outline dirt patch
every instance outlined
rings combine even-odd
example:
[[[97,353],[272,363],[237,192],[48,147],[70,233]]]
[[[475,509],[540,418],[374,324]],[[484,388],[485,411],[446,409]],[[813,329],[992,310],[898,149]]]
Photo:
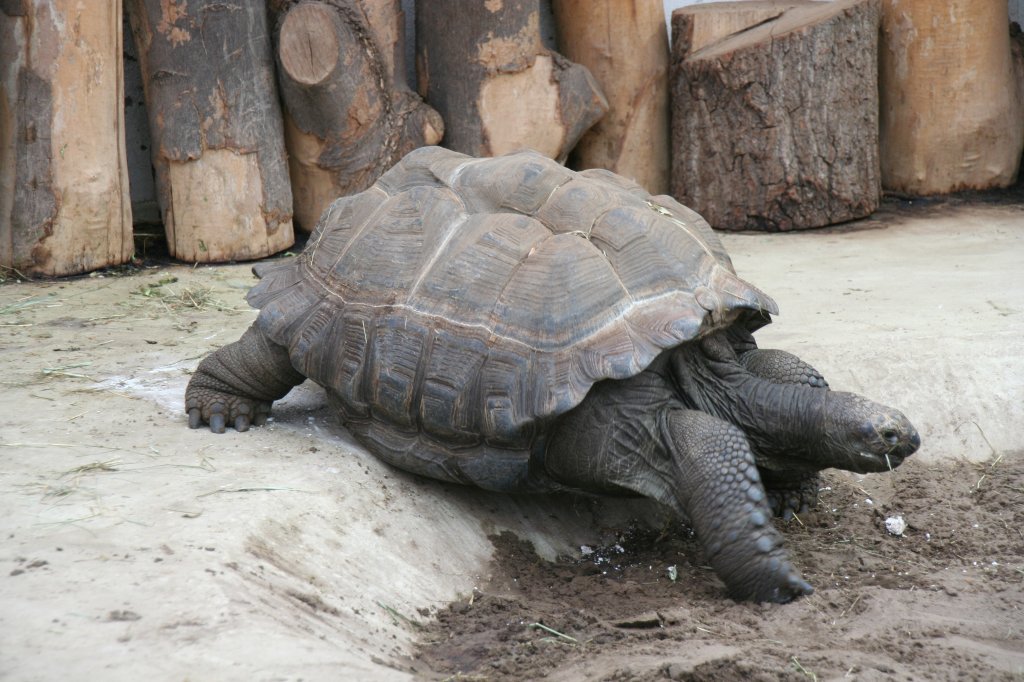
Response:
[[[985,465],[925,466],[912,461],[890,478],[828,473],[817,508],[797,521],[779,522],[796,563],[817,590],[813,596],[784,606],[736,603],[724,597],[721,585],[703,561],[698,544],[687,528],[675,523],[660,529],[637,527],[608,531],[605,546],[582,548],[582,556],[549,563],[537,557],[531,545],[508,533],[493,536],[495,555],[491,579],[474,592],[439,611],[420,642],[415,667],[420,674],[469,679],[715,680],[719,679],[786,680],[832,679],[977,680],[1019,679],[1024,669],[1024,533],[1024,460],[1016,456]],[[890,533],[885,521],[899,516],[907,525],[901,536]]]
[[[831,472],[819,513],[783,527],[794,560],[818,591],[812,597],[780,608],[728,601],[685,530],[658,521],[629,530],[626,520],[651,508],[640,503],[500,495],[422,479],[388,468],[339,429],[319,390],[306,383],[277,404],[268,426],[220,436],[187,428],[181,399],[190,374],[203,355],[239,337],[255,316],[243,297],[254,281],[248,265],[193,267],[149,261],[73,279],[21,282],[17,272],[0,275],[0,551],[0,680],[98,679],[111,682],[176,679],[420,680],[433,678],[552,679],[1001,679],[1024,671],[1021,604],[1021,455],[1024,385],[1019,271],[1021,204],[919,209],[916,201],[885,230],[762,236],[723,235],[741,275],[778,297],[785,314],[762,333],[764,342],[811,358],[839,388],[856,390],[904,409],[925,438],[922,450],[893,476],[855,477]],[[529,538],[544,558],[593,548],[586,561],[542,562],[516,538]],[[909,525],[903,538],[888,535],[877,512],[901,514]],[[950,459],[984,460],[994,452],[1007,454],[995,467],[951,466]]]

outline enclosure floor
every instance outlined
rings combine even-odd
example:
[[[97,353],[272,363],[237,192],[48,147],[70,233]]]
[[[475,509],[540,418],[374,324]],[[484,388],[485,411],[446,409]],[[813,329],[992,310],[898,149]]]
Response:
[[[418,479],[379,464],[336,425],[318,388],[305,385],[275,407],[273,423],[244,434],[188,430],[182,407],[183,386],[202,355],[236,338],[254,318],[243,297],[253,282],[248,266],[163,266],[134,274],[0,285],[0,676],[12,680],[236,680],[443,679],[669,679],[1017,679],[1024,670],[1024,463],[1024,203],[945,201],[913,205],[890,201],[872,219],[812,233],[723,236],[739,274],[775,297],[783,314],[758,336],[762,346],[788,348],[816,365],[837,389],[854,390],[903,409],[923,434],[922,451],[892,475],[856,476],[831,471],[818,509],[808,518],[782,526],[795,563],[816,587],[815,595],[784,606],[738,605],[726,599],[684,528],[665,526],[667,534],[629,529],[632,517],[659,527],[659,511],[642,502],[497,496]],[[887,534],[884,519],[900,514],[909,525],[903,537]],[[583,544],[604,552],[580,562]]]

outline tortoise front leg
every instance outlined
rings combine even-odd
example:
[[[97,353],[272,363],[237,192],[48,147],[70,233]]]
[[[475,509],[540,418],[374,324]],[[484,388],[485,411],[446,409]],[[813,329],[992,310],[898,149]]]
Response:
[[[806,512],[817,502],[820,485],[820,478],[817,472],[795,471],[776,471],[761,467],[760,472],[768,497],[768,503],[774,514],[788,521],[795,515]],[[803,385],[812,387],[829,388],[828,384],[820,372],[797,356],[786,351],[774,349],[754,349],[739,354],[740,363],[749,371],[759,377],[778,383]]]
[[[749,371],[757,376],[777,383],[798,384],[819,388],[829,388],[828,383],[816,369],[798,357],[786,351],[775,349],[753,349],[739,354],[740,363]]]
[[[266,423],[272,401],[281,398],[305,378],[292,367],[287,349],[273,342],[254,324],[235,342],[221,348],[202,360],[189,382],[185,396],[185,408],[188,415],[190,428],[198,428],[204,423],[208,423],[212,432],[223,433],[228,422],[238,431],[246,431],[251,424],[260,425]]]
[[[788,560],[779,532],[771,525],[771,514],[748,441],[740,429],[711,415],[674,406],[655,410],[615,401],[614,392],[595,387],[594,395],[561,419],[550,439],[544,457],[544,469],[555,480],[567,486],[596,493],[641,494],[669,506],[692,525],[711,564],[733,598],[760,601],[786,602],[814,591]]]
[[[792,565],[782,544],[782,537],[770,522],[771,511],[754,457],[745,435],[734,425],[698,411],[670,410],[664,420],[664,436],[672,452],[678,484],[675,491],[678,506],[683,508],[704,548],[707,558],[734,598],[784,603],[814,591]]]

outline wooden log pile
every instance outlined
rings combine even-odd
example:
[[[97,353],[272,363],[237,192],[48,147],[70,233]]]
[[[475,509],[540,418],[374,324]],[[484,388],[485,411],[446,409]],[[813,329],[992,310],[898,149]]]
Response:
[[[578,167],[603,167],[632,178],[653,193],[668,191],[722,229],[790,230],[820,226],[868,215],[879,203],[881,190],[916,195],[1005,186],[1017,180],[1024,142],[1024,34],[1010,34],[1006,4],[989,0],[757,0],[690,5],[673,12],[671,49],[659,0],[550,0],[550,22],[539,0],[419,0],[415,5],[417,94],[405,83],[405,25],[401,0],[115,0],[96,8],[73,0],[0,0],[0,270],[40,276],[74,274],[128,261],[133,251],[124,133],[121,12],[128,12],[144,81],[160,207],[171,255],[193,263],[256,259],[290,247],[294,224],[309,230],[334,198],[362,191],[414,147],[439,143],[472,155],[494,155],[528,146]]]

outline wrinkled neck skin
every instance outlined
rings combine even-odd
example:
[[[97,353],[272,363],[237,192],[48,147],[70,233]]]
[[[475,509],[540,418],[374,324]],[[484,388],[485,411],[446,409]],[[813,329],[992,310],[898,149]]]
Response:
[[[738,426],[746,435],[760,467],[779,470],[797,470],[816,471],[829,467],[829,463],[821,461],[822,447],[826,446],[826,405],[828,389],[776,383],[757,377],[740,365],[731,350],[707,349],[706,344],[692,343],[674,349],[668,363],[670,375],[680,399],[687,407],[705,412]]]

